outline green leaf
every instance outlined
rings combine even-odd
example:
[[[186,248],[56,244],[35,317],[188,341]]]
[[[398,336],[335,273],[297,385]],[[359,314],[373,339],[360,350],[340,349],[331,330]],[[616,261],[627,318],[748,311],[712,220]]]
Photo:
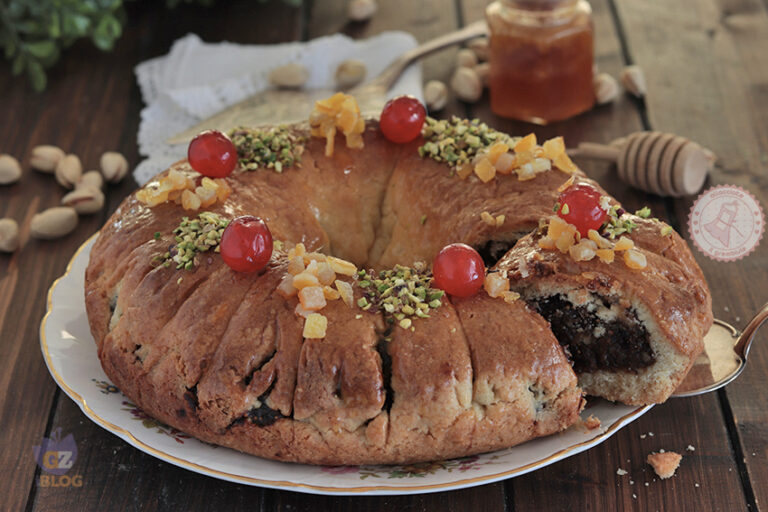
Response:
[[[19,53],[14,60],[12,66],[12,73],[14,76],[19,75],[23,71],[26,64],[26,59],[25,54]]]
[[[65,11],[62,21],[62,33],[67,36],[76,37],[80,37],[86,35],[91,25],[91,21],[87,16],[69,11]]]
[[[34,90],[39,92],[45,89],[47,81],[46,75],[44,70],[40,63],[34,60],[30,60],[27,67],[28,74]]]
[[[15,55],[16,51],[16,46],[15,41],[9,39],[5,45],[4,51],[6,59],[10,59]]]
[[[121,25],[115,17],[111,15],[106,15],[101,20],[96,27],[92,36],[94,43],[98,48],[105,51],[107,50],[111,50],[116,39],[121,35],[122,29]]]
[[[51,38],[59,38],[61,35],[61,19],[60,15],[58,11],[53,11],[50,18],[48,27],[48,31]]]
[[[25,50],[30,54],[35,57],[39,59],[44,59],[54,54],[56,47],[55,43],[51,40],[41,41],[30,43],[25,44]]]

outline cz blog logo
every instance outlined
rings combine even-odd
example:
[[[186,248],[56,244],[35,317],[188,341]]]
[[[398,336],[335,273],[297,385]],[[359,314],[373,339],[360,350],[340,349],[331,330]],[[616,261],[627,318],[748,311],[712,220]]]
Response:
[[[34,457],[37,464],[46,474],[40,475],[39,486],[44,487],[82,487],[82,475],[65,475],[73,466],[77,457],[77,447],[72,433],[61,439],[61,428],[57,428],[52,434],[50,438],[43,438],[41,445],[33,446]]]
[[[748,192],[740,187],[720,185],[709,189],[700,195],[692,206],[688,221],[689,232],[694,243],[703,254],[717,261],[733,261],[743,258],[755,249],[762,238],[765,226],[765,218],[759,202]]]

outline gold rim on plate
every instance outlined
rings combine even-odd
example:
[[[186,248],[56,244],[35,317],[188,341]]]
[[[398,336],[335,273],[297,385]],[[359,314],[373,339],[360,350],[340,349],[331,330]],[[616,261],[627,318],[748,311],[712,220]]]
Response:
[[[601,443],[621,428],[629,418],[644,414],[652,405],[642,406],[614,421],[604,432],[593,438],[560,450],[544,458],[517,468],[489,475],[438,484],[411,486],[387,486],[331,487],[276,480],[265,480],[221,471],[197,464],[156,449],[133,436],[131,432],[102,418],[89,406],[84,398],[69,386],[54,367],[49,351],[45,330],[48,319],[52,311],[52,298],[54,290],[62,280],[70,274],[75,260],[99,233],[95,233],[84,242],[75,252],[69,262],[64,273],[52,283],[47,295],[47,310],[41,322],[40,331],[41,347],[47,367],[56,382],[89,418],[107,430],[118,435],[137,448],[160,459],[180,467],[233,482],[267,487],[305,492],[317,491],[336,494],[357,494],[369,492],[393,493],[398,492],[425,492],[479,485],[521,475],[572,455],[581,448],[586,449]]]

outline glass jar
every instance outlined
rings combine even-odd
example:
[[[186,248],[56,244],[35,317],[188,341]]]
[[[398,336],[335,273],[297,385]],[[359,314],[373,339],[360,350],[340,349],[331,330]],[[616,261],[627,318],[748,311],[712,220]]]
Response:
[[[490,30],[490,65],[489,82],[491,109],[496,115],[541,124],[566,119],[592,108],[595,101],[593,86],[593,28],[590,5],[584,0],[498,0],[487,7],[486,14]]]

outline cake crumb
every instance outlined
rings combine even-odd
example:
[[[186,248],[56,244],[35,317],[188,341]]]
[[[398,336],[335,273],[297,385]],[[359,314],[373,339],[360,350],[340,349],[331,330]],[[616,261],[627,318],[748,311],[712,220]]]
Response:
[[[633,499],[637,499],[636,493],[635,495],[633,492],[632,497]]]
[[[649,485],[649,483],[648,482],[644,482],[644,486],[648,487]]]
[[[662,479],[666,479],[672,477],[679,465],[682,458],[680,454],[673,452],[666,452],[661,449],[659,453],[652,453],[647,456],[647,463],[652,466],[657,475]]]
[[[644,439],[648,436],[646,434],[642,434],[638,437],[640,437],[640,439]]]
[[[621,468],[618,468],[616,474],[620,476],[623,476],[629,473],[625,470]]]
[[[648,432],[648,434],[650,437],[654,437],[654,433],[652,432]]]
[[[634,481],[631,479],[630,478],[629,483],[630,485],[634,485]]]
[[[592,430],[600,427],[601,423],[600,419],[590,414],[586,419],[583,424],[590,430]]]
[[[698,488],[701,486],[697,483],[694,484],[696,488]]]
[[[695,451],[695,447],[691,445],[688,445],[686,448],[687,451]]]

